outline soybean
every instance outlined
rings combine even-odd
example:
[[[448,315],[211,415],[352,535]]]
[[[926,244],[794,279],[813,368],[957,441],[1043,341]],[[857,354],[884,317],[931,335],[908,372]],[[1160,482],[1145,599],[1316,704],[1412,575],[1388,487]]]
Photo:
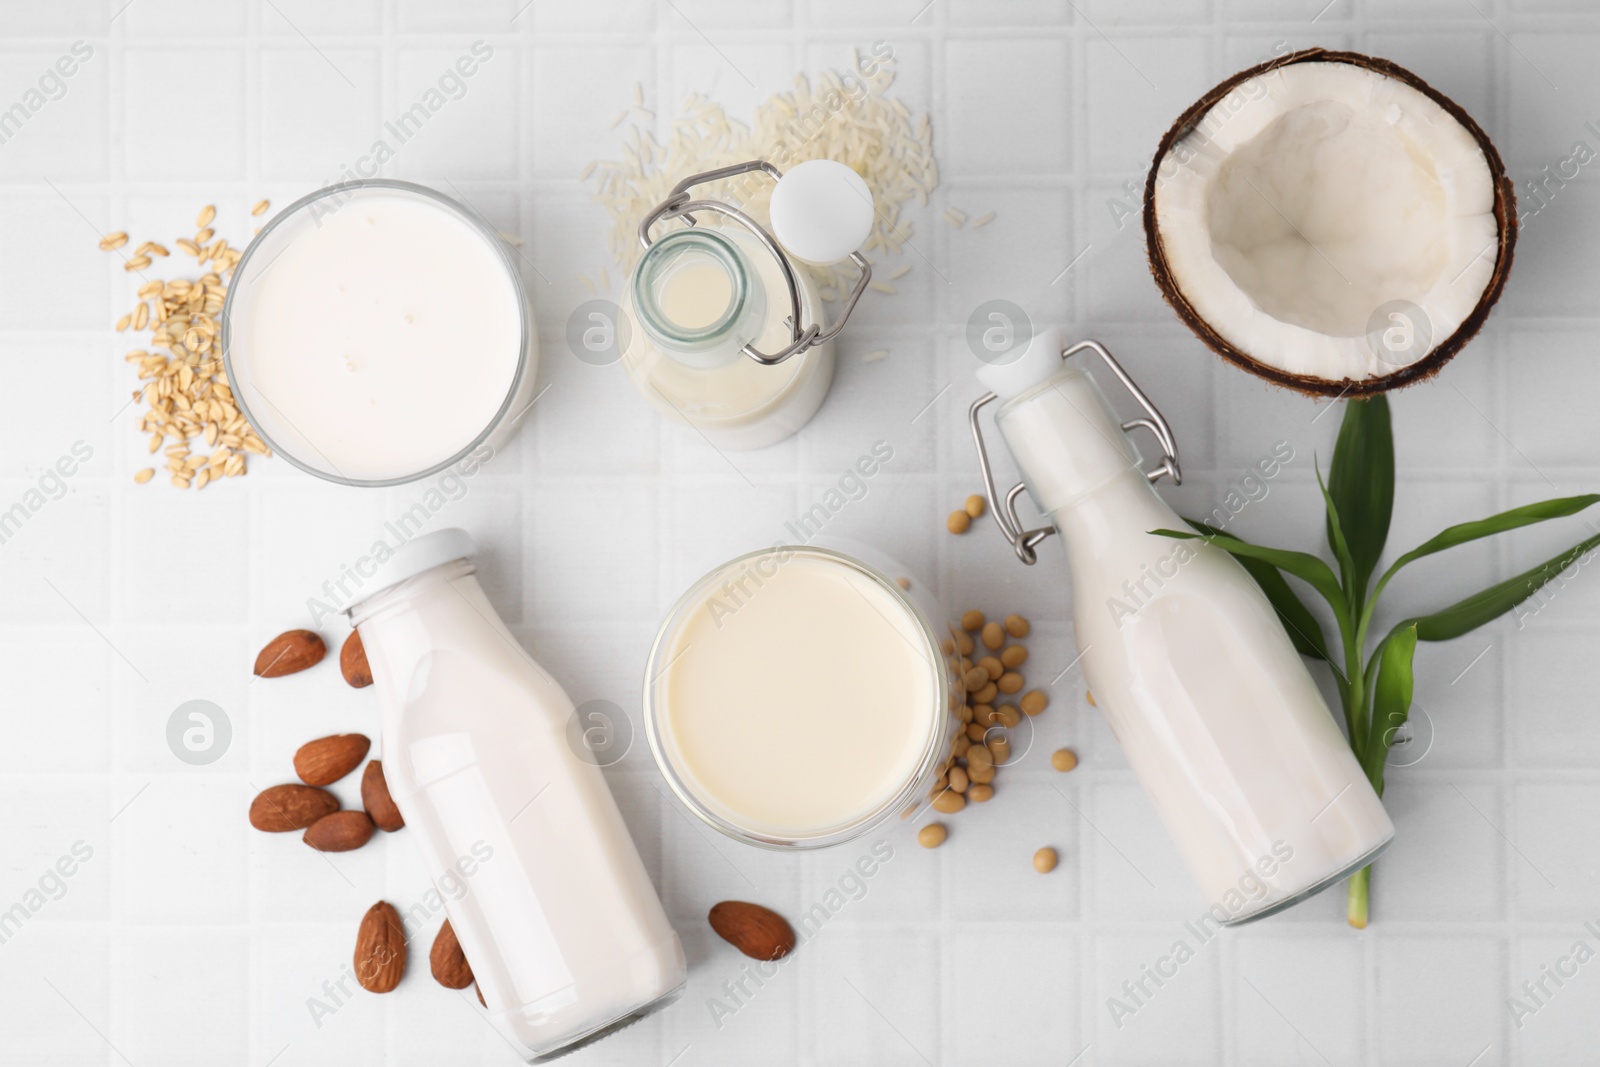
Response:
[[[1000,661],[1005,668],[1014,670],[1022,666],[1028,658],[1028,651],[1026,647],[1021,645],[1013,645],[1004,649],[1000,655]],[[951,654],[947,650],[946,655]]]
[[[1004,620],[1004,628],[1011,637],[1018,639],[1024,638],[1030,633],[1031,627],[1027,619],[1017,614],[1010,614]]]
[[[987,680],[987,673],[975,668],[976,672],[983,674],[984,682],[980,688],[971,693],[971,699],[977,704],[992,704],[998,693],[997,683]]]
[[[952,814],[958,812],[964,808],[966,801],[961,794],[946,789],[938,794],[934,800],[932,805],[934,809],[944,814]]]
[[[987,504],[986,497],[975,494],[968,497],[963,508],[969,517],[975,519],[985,515]]]
[[[986,784],[974,784],[969,789],[967,795],[968,799],[975,803],[984,803],[993,797],[994,791],[992,785]]]
[[[968,631],[977,631],[984,627],[986,617],[983,612],[974,609],[964,613],[960,620],[962,629]]]
[[[981,657],[975,665],[986,671],[990,681],[998,681],[1005,672],[1001,661],[993,655]]]
[[[948,788],[958,793],[964,793],[968,790],[969,782],[966,770],[959,766],[950,768],[948,775]]]
[[[950,533],[958,535],[963,534],[969,529],[971,522],[971,516],[964,510],[951,511],[947,519],[947,528]]]
[[[1058,855],[1053,848],[1045,847],[1040,849],[1034,854],[1033,861],[1034,869],[1040,873],[1048,873],[1054,870],[1058,861]]]
[[[983,645],[990,650],[998,650],[1005,644],[1005,633],[1000,623],[991,621],[983,626],[981,637]]]
[[[918,833],[917,840],[922,847],[930,849],[939,847],[947,838],[947,829],[942,823],[930,823],[921,828]]]
[[[1020,707],[1023,713],[1031,717],[1040,714],[1048,705],[1048,697],[1042,690],[1032,690],[1022,696],[1019,702]]]
[[[989,678],[987,671],[980,667],[975,666],[965,671],[963,678],[964,687],[970,694],[992,685]],[[978,703],[987,702],[980,699]]]
[[[1020,692],[1025,683],[1022,675],[1014,671],[1008,671],[1001,674],[996,683],[1000,692],[1008,695]]]
[[[1078,757],[1071,748],[1063,748],[1055,751],[1051,757],[1052,766],[1059,772],[1068,772],[1074,769],[1078,764]]]

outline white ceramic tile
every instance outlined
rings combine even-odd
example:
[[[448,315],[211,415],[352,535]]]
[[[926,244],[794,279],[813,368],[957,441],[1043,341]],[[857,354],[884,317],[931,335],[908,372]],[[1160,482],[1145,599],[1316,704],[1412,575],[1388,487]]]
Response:
[[[111,977],[120,995],[113,1009],[113,1023],[106,1030],[108,1041],[132,1062],[158,1060],[176,1065],[240,1062],[248,1055],[248,938],[241,932],[186,929],[180,926],[120,932]],[[173,1005],[185,1006],[180,1018],[172,1014]]]
[[[1505,964],[1505,944],[1487,937],[1400,936],[1385,937],[1375,948],[1378,965],[1378,1002],[1385,1007],[1376,1025],[1378,1055],[1385,1064],[1431,1065],[1443,1062],[1509,1063],[1505,1041],[1507,1014],[1498,990]]]
[[[1503,843],[1500,833],[1500,792],[1493,788],[1433,780],[1411,783],[1403,770],[1390,770],[1384,798],[1396,826],[1396,843],[1374,868],[1374,911],[1383,919],[1447,920],[1452,919],[1496,920],[1503,915]]]
[[[106,45],[80,41],[0,53],[0,62],[7,74],[0,84],[0,98],[9,102],[0,126],[5,151],[0,154],[0,180],[38,182],[43,177],[55,182],[102,181],[108,176],[109,76]]]
[[[1589,886],[1597,875],[1595,848],[1599,846],[1600,788],[1582,781],[1520,784],[1511,791],[1511,817],[1500,825],[1506,839],[1510,877],[1519,915],[1546,920],[1587,917]]]
[[[1148,167],[1156,142],[1184,109],[1212,85],[1210,62],[1211,41],[1205,37],[1148,38],[1121,36],[1091,38],[1086,47],[1085,73],[1091,113],[1088,130],[1088,165],[1093,171],[1134,174]]]
[[[1075,1008],[1080,1001],[1093,1001],[1095,993],[1079,988],[1077,956],[1088,947],[1061,927],[1041,927],[1039,934],[1017,929],[991,931],[963,927],[947,938],[943,952],[949,980],[944,983],[943,1020],[945,1061],[964,1063],[990,1056],[1001,1062],[1039,1062],[1046,1056],[1066,1062],[1079,1055],[1092,1038]],[[1004,994],[1007,1015],[1027,1022],[1020,1026],[996,1025],[995,1014],[980,1009],[995,996],[997,978]],[[1031,976],[1027,983],[1011,983],[1000,977],[1013,970]]]
[[[213,181],[243,178],[245,162],[244,85],[244,54],[241,49],[224,47],[184,50],[153,46],[125,50],[121,103],[123,128],[139,129],[145,117],[160,115],[182,100],[191,128],[207,130],[204,152],[176,150],[161,136],[129,136],[119,143],[127,175],[135,180]]]
[[[1260,937],[1252,930],[1241,931],[1235,954],[1233,1002],[1240,1065],[1276,1066],[1281,1064],[1322,1061],[1353,1063],[1363,1062],[1365,1004],[1363,954],[1359,942],[1342,932],[1329,936],[1265,936],[1265,926]]]
[[[302,34],[313,39],[324,34],[371,33],[380,30],[382,22],[382,0],[350,0],[337,4],[318,3],[314,0],[274,0],[269,4],[263,4],[260,11],[260,28],[267,35],[300,38]]]
[[[110,890],[113,859],[108,821],[114,813],[105,779],[97,776],[64,775],[51,778],[9,777],[0,781],[0,793],[12,815],[7,824],[0,853],[0,898],[5,902],[0,915],[0,934],[19,940],[57,923],[106,920],[112,913]]]
[[[241,5],[206,3],[202,0],[153,0],[147,3],[142,1],[136,5],[128,5],[117,20],[131,38],[142,39],[181,36],[205,37],[233,35],[242,32],[246,13]],[[123,3],[113,3],[112,14],[123,7]]]
[[[1130,781],[1087,784],[1076,790],[1059,785],[1058,810],[1076,823],[1092,877],[1087,906],[1097,916],[1122,919],[1167,920],[1175,926],[1204,913],[1208,904],[1173,846],[1158,831],[1160,824],[1156,811],[1136,783]]]
[[[248,793],[240,789],[237,779],[179,773],[153,776],[118,814],[113,829],[113,857],[120,880],[116,917],[130,927],[151,924],[227,925],[244,921],[248,914],[246,893],[247,861],[241,816]]]
[[[520,50],[502,41],[476,42],[464,39],[451,47],[405,48],[395,58],[399,88],[398,112],[391,120],[396,174],[431,181],[448,191],[455,182],[516,177],[518,156],[515,140],[504,133],[503,122],[514,122],[523,103],[519,76]]]
[[[15,708],[5,720],[16,741],[0,749],[0,773],[47,773],[102,772],[110,769],[111,734],[112,662],[116,654],[101,642],[91,647],[70,633],[43,633],[21,637],[0,645],[0,675],[41,695],[38,703]]]
[[[1221,992],[1218,979],[1223,946],[1214,926],[1199,930],[1175,920],[1150,932],[1096,935],[1091,946],[1090,976],[1082,1010],[1088,1015],[1088,1030],[1075,1049],[1093,1039],[1096,1061],[1110,1065],[1131,1065],[1158,1062],[1183,1065],[1216,1063],[1221,1042]]]
[[[379,56],[374,51],[331,48],[314,51],[293,42],[261,51],[260,67],[262,114],[260,138],[262,175],[279,180],[309,173],[323,175],[323,182],[342,180],[351,175],[371,176],[373,170],[357,168],[361,160],[372,152],[375,137],[379,136]]]
[[[108,1019],[112,982],[106,966],[111,954],[109,933],[59,928],[35,929],[6,942],[0,958],[0,995],[4,996],[14,1019],[27,1021],[12,1028],[0,1050],[0,1063],[19,1066],[43,1063],[100,1067],[107,1062],[107,1047],[101,1035]]]
[[[1523,1061],[1560,1067],[1582,1064],[1600,1040],[1600,997],[1583,963],[1592,960],[1600,935],[1595,932],[1600,923],[1592,925],[1569,923],[1559,935],[1521,937],[1512,944],[1506,1011],[1511,1018],[1509,1046]]]
[[[676,101],[655,99],[654,51],[646,47],[586,46],[566,44],[532,50],[533,103],[530,110],[536,173],[569,180],[577,187],[579,174],[590,160],[611,158],[618,142],[608,124],[616,114],[632,107],[634,83],[645,86],[644,108],[669,112]],[[573,107],[575,100],[585,101],[585,106]],[[608,108],[610,113],[597,122]]]
[[[903,980],[907,968],[937,973],[944,948],[941,937],[931,931],[892,929],[867,931],[847,941],[819,936],[808,959],[815,991],[810,1009],[829,1024],[818,1028],[813,1039],[819,1061],[842,1064],[869,1064],[914,1061],[916,1057],[929,1058],[938,1055],[941,1015],[938,1002]]]
[[[103,330],[112,322],[103,287],[97,284],[68,287],[50,283],[61,278],[98,279],[122,275],[122,258],[97,251],[96,245],[101,235],[119,229],[109,213],[105,196],[70,186],[7,195],[0,208],[0,283],[11,296],[0,308],[0,326],[8,329]],[[7,344],[8,353],[17,351],[14,342]]]
[[[953,175],[972,174],[999,177],[1016,174],[1058,176],[1071,165],[1071,128],[1066,109],[1050,105],[1067,97],[1072,80],[1067,42],[1058,39],[966,38],[949,41],[942,57],[946,78],[946,134],[950,148],[943,153],[941,163]]]

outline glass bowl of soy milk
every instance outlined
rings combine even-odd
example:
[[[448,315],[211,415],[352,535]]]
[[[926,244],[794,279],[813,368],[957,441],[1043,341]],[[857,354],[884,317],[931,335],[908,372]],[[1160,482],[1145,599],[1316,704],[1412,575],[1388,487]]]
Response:
[[[960,697],[939,643],[948,636],[945,614],[916,581],[898,582],[907,573],[885,557],[852,546],[852,554],[816,546],[777,546],[736,557],[695,582],[669,613],[652,648],[645,683],[645,728],[659,768],[679,799],[703,821],[734,839],[773,849],[809,849],[847,841],[896,816],[920,811],[945,762],[958,721],[953,708]]]
[[[331,185],[296,202],[272,219],[251,242],[232,278],[221,321],[225,368],[240,409],[265,443],[295,466],[334,483],[384,487],[428,477],[474,454],[480,462],[508,437],[529,404],[537,368],[536,330],[513,254],[495,230],[476,213],[432,189],[406,182],[376,179]]]

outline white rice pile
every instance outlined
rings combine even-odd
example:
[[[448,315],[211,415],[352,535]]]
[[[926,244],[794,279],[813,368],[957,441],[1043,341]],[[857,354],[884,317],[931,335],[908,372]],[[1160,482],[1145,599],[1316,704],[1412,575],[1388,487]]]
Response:
[[[626,276],[640,252],[636,229],[641,219],[668,195],[674,184],[691,174],[755,158],[767,159],[781,170],[813,158],[829,158],[850,165],[866,182],[874,195],[875,223],[863,251],[872,262],[899,253],[914,232],[901,207],[913,199],[923,207],[939,181],[928,115],[913,116],[901,100],[884,95],[894,80],[893,58],[864,65],[852,56],[852,73],[823,72],[814,84],[804,74],[796,75],[793,91],[777,94],[758,106],[749,125],[730,118],[722,106],[698,94],[686,100],[664,143],[656,138],[654,113],[643,110],[639,91],[624,136],[623,159],[590,163],[582,175],[596,183],[596,199],[611,217],[610,246],[617,265]],[[696,188],[694,197],[732,202],[765,226],[772,180],[755,173]],[[847,261],[835,267],[814,268],[823,299],[838,299],[856,283],[856,269]],[[699,216],[701,224],[716,223],[720,216]]]

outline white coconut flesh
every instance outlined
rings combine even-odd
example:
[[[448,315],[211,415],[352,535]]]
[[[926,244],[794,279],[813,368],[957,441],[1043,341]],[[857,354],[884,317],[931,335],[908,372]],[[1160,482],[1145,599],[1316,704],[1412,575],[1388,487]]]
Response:
[[[1347,62],[1308,61],[1287,65],[1240,83],[1158,162],[1154,215],[1171,280],[1197,314],[1227,342],[1251,359],[1291,374],[1336,381],[1386,376],[1420,359],[1452,335],[1474,309],[1493,278],[1497,235],[1491,167],[1471,132],[1430,97],[1403,82]],[[1413,332],[1374,343],[1374,321]]]

